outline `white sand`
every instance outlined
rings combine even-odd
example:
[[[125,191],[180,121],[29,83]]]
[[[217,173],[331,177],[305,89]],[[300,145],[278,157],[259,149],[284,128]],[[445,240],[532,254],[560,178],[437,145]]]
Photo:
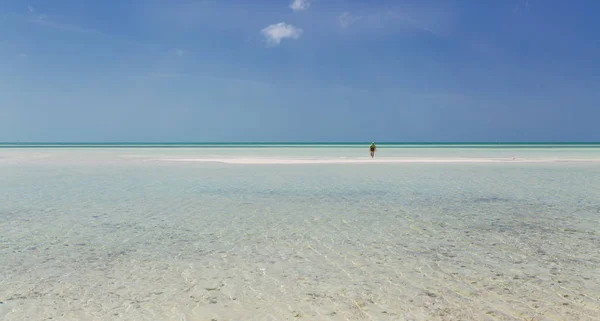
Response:
[[[569,162],[600,162],[600,159],[585,159],[563,158],[518,159],[514,158],[500,158],[496,159],[482,158],[449,159],[405,158],[400,158],[346,159],[295,159],[273,158],[162,158],[156,160],[180,162],[208,162],[230,164],[260,164],[264,165],[269,164],[286,164],[290,165],[297,164],[391,164],[414,163],[546,163]]]

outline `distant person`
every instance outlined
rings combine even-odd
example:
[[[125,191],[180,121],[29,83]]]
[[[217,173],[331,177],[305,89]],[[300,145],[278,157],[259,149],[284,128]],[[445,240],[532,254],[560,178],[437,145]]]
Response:
[[[373,159],[376,149],[377,149],[375,144],[374,143],[373,141],[372,144],[370,146],[370,154]]]

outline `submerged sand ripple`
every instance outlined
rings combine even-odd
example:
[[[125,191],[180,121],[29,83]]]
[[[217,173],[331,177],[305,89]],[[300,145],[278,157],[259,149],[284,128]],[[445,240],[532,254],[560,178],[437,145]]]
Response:
[[[331,165],[260,168],[210,164],[148,162],[135,160],[102,165],[92,164],[0,166],[0,302],[0,320],[303,320],[600,320],[600,199],[597,193],[600,174],[591,164],[528,164],[508,165],[424,164],[368,166],[364,167]]]

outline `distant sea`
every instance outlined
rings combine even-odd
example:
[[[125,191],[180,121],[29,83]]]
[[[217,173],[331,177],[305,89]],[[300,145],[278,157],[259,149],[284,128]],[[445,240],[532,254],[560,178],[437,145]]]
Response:
[[[71,148],[75,147],[90,148],[203,148],[238,148],[261,147],[270,147],[275,148],[280,147],[319,148],[317,147],[330,148],[359,148],[369,144],[372,142],[90,142],[31,142],[25,143],[5,142],[0,144],[0,148]],[[587,147],[596,148],[600,147],[600,142],[563,142],[559,143],[551,142],[374,142],[379,146],[383,147],[402,148],[486,148],[494,147],[503,148],[577,148]]]

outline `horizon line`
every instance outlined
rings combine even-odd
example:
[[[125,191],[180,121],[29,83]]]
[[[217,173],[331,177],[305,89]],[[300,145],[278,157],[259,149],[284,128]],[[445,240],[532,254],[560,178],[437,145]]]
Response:
[[[38,142],[0,142],[0,145],[150,145],[167,144],[172,145],[176,144],[187,145],[235,145],[254,144],[277,145],[294,144],[334,145],[369,144],[374,141],[278,141],[208,141],[204,142],[188,141],[94,141],[42,141]],[[600,144],[600,141],[501,141],[404,141],[375,141],[376,144],[413,145],[427,145],[442,144],[446,145],[450,144],[461,145],[475,144],[488,145],[499,145],[540,144],[546,145],[573,144]]]

